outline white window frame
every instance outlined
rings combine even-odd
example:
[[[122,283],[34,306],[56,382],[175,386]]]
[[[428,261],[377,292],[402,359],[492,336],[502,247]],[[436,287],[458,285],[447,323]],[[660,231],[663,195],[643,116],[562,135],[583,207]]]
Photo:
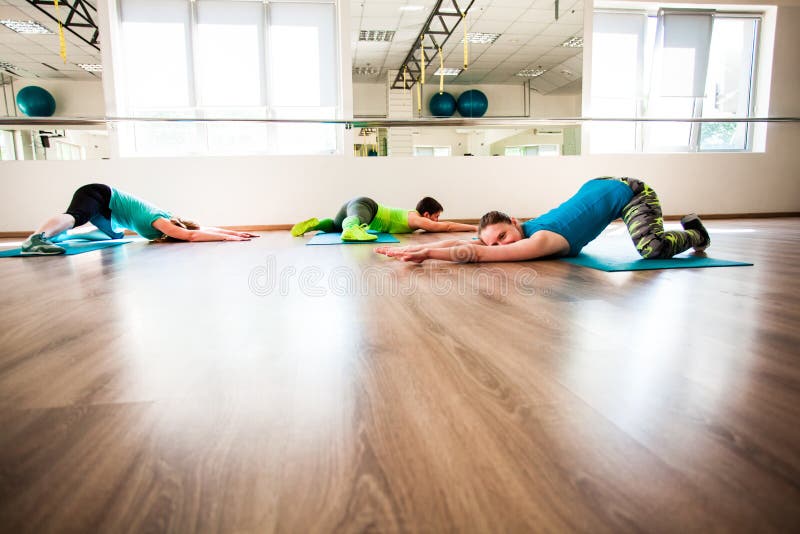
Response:
[[[338,0],[250,0],[263,6],[263,33],[260,37],[261,74],[261,95],[258,114],[267,119],[276,119],[276,109],[270,102],[271,89],[270,84],[270,6],[277,4],[309,4],[330,5],[333,10],[332,40],[335,80],[330,81],[335,85],[336,95],[333,107],[335,116],[327,118],[340,118],[343,112],[342,94],[344,90],[341,64],[341,33]],[[198,27],[198,2],[194,0],[185,0],[189,14],[187,32],[188,47],[186,53],[188,85],[188,98],[187,113],[199,119],[220,117],[215,112],[224,106],[204,106],[199,101],[199,76],[197,31]],[[110,79],[114,80],[114,99],[117,114],[124,116],[149,116],[146,109],[133,110],[125,86],[125,72],[119,61],[115,61],[116,71]],[[191,123],[198,138],[194,144],[197,150],[176,150],[176,155],[221,155],[209,151],[208,125],[213,123]],[[125,155],[150,157],[164,154],[139,153],[134,147],[132,154],[130,148],[135,146],[134,125],[123,125],[118,126],[118,149],[124,144],[127,149]],[[112,0],[114,8],[115,20],[109,20],[109,25],[113,28],[115,48],[120,51],[124,45],[122,41],[122,5],[124,0]],[[344,134],[341,127],[325,126],[335,129],[335,146],[330,150],[301,152],[305,154],[342,154]],[[268,132],[265,148],[246,154],[282,154],[277,148],[277,140],[273,132]],[[153,108],[153,112],[165,117],[186,115],[183,113]],[[286,124],[267,124],[264,128],[302,128],[307,126]],[[231,106],[229,115],[233,118],[241,116],[242,107]],[[176,127],[181,125],[170,123]]]
[[[714,10],[691,10],[669,7],[669,12],[708,13],[715,19],[728,19],[739,18],[750,19],[755,22],[754,43],[752,54],[752,66],[749,79],[749,85],[747,117],[753,117],[758,95],[758,72],[765,13],[761,12],[744,12],[734,9],[728,10],[716,5]],[[635,132],[634,153],[672,152],[682,153],[693,152],[712,153],[716,152],[731,153],[752,152],[754,147],[754,124],[745,123],[745,142],[743,148],[700,148],[700,136],[703,124],[711,123],[690,122],[689,141],[687,145],[670,150],[663,147],[655,151],[646,149],[647,126],[659,123],[637,121],[634,128]],[[646,21],[658,16],[659,8],[639,9],[605,8],[599,7],[593,11],[598,13],[643,15]],[[638,70],[642,78],[637,81],[641,84],[648,83],[644,61],[644,48],[651,43],[645,39],[641,45]],[[640,95],[635,100],[635,118],[647,118],[646,110],[647,95]],[[692,118],[703,118],[703,97],[695,97],[692,107]],[[648,35],[645,27],[642,35]],[[726,122],[723,118],[716,122]]]
[[[421,157],[445,157],[452,156],[452,145],[413,145],[413,155]],[[418,149],[430,149],[432,154],[420,154]],[[437,149],[440,150],[446,149],[448,154],[442,154],[438,155],[435,153]]]
[[[560,144],[556,143],[530,143],[532,144],[516,145],[512,145],[504,147],[504,155],[511,157],[550,157],[562,155],[562,149]],[[523,153],[530,147],[555,147],[556,150],[555,154],[537,154],[534,156]],[[509,154],[507,153],[509,149],[520,149],[520,154]]]

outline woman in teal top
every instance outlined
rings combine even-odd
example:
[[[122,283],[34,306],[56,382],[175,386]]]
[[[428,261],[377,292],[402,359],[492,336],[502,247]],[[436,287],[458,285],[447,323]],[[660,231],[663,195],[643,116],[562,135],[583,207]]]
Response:
[[[52,241],[54,237],[72,228],[91,223],[113,240],[122,238],[126,229],[132,230],[149,240],[172,238],[185,241],[245,241],[258,236],[254,234],[233,231],[211,227],[202,227],[192,222],[174,216],[169,212],[123,191],[104,184],[89,184],[81,187],[76,191],[66,212],[50,218],[33,234],[21,246],[21,255],[48,255],[63,254],[66,250]]]
[[[372,241],[377,239],[376,235],[367,232],[367,230],[391,233],[410,233],[420,229],[431,232],[476,231],[476,226],[453,222],[439,221],[443,208],[439,202],[430,197],[425,197],[418,202],[415,210],[392,208],[379,204],[371,198],[357,197],[344,204],[334,219],[322,219],[312,218],[295,224],[291,230],[291,234],[296,237],[301,236],[310,231],[341,232],[342,241]]]
[[[594,239],[615,219],[622,218],[640,255],[646,259],[661,259],[668,258],[692,248],[699,252],[710,246],[710,238],[700,219],[693,213],[680,220],[685,231],[665,231],[659,199],[651,187],[637,179],[604,177],[586,182],[575,195],[556,208],[541,216],[521,224],[516,220],[501,212],[493,211],[486,214],[480,220],[478,232],[479,242],[467,242],[453,240],[415,247],[379,247],[376,252],[407,261],[420,262],[429,259],[484,262],[521,261],[554,256],[576,256],[584,246]]]

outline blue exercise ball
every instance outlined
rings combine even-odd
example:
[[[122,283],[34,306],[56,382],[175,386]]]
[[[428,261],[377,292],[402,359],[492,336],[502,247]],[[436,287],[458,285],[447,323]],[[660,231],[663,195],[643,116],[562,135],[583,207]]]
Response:
[[[30,117],[48,117],[54,114],[56,107],[56,102],[52,95],[46,90],[37,86],[28,86],[23,88],[17,93],[16,100],[17,106],[21,112]]]
[[[459,113],[464,117],[480,117],[484,115],[488,108],[488,100],[485,94],[478,90],[474,89],[466,91],[459,96],[457,104]]]
[[[429,107],[432,115],[439,117],[450,117],[455,113],[456,107],[456,100],[452,95],[446,92],[437,92],[430,98]]]

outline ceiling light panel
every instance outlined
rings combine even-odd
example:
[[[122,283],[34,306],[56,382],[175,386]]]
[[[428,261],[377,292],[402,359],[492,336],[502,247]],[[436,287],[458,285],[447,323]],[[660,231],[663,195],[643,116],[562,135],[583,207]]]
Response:
[[[390,42],[394,39],[395,31],[391,30],[360,30],[359,35],[359,41],[376,42]]]
[[[461,73],[462,69],[458,68],[438,68],[434,74],[436,76],[442,75],[447,76],[456,76]]]
[[[532,78],[537,77],[543,75],[547,70],[540,67],[531,69],[524,69],[517,73],[515,76]]]
[[[574,48],[583,48],[583,37],[573,37],[561,43],[561,47]]]
[[[499,38],[501,34],[497,33],[489,33],[471,32],[467,34],[467,42],[475,44],[490,44],[495,42]],[[463,44],[463,39],[461,41]]]
[[[30,20],[25,21],[21,20],[2,19],[0,23],[16,33],[27,34],[52,34],[54,33],[37,22]]]
[[[377,75],[380,71],[380,69],[373,67],[353,67],[352,74],[355,76],[373,76]]]
[[[104,67],[100,64],[78,64],[79,67],[88,72],[102,72]]]

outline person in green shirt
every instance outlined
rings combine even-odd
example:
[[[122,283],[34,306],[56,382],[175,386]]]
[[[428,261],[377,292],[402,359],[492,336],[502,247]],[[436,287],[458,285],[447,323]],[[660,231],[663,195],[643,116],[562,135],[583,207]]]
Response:
[[[239,232],[212,227],[202,227],[193,222],[176,217],[169,212],[121,190],[102,184],[89,184],[81,187],[75,192],[72,200],[65,213],[54,216],[45,221],[21,246],[21,255],[52,255],[63,254],[66,250],[55,242],[61,234],[72,228],[91,223],[110,239],[119,239],[123,237],[125,229],[132,230],[148,240],[158,240],[170,238],[185,241],[246,241],[259,235],[243,232]]]
[[[376,235],[368,233],[368,230],[390,233],[411,233],[418,229],[434,232],[476,231],[477,227],[473,225],[438,220],[443,208],[439,202],[428,196],[419,201],[414,211],[392,208],[379,204],[371,198],[357,197],[344,204],[334,218],[319,219],[313,218],[295,224],[291,230],[291,234],[296,237],[301,236],[310,231],[341,232],[342,241],[373,241],[377,239]]]

